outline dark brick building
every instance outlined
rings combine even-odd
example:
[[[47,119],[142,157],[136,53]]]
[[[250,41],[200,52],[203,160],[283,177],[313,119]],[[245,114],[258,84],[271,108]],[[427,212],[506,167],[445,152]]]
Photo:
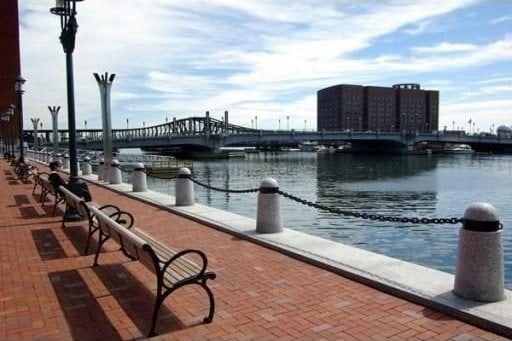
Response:
[[[388,131],[430,131],[438,129],[439,97],[439,92],[432,90],[421,90],[419,84],[397,84],[392,87],[349,85],[342,84],[319,90],[317,94],[317,129],[321,130]]]
[[[18,0],[0,0],[0,84],[0,113],[5,113],[10,103],[17,105],[17,98],[14,87],[16,77],[21,74],[20,65],[20,49],[19,34],[18,11]],[[10,122],[0,120],[0,134],[2,139],[7,138],[12,138],[19,139],[19,114],[15,110],[15,116],[11,118]]]

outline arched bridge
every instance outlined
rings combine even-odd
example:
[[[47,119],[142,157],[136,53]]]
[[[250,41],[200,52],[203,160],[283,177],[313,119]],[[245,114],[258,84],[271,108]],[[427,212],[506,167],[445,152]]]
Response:
[[[399,152],[412,149],[416,145],[423,142],[456,143],[470,144],[476,151],[512,152],[512,141],[510,137],[483,135],[474,136],[466,135],[462,132],[437,132],[433,133],[421,132],[366,132],[344,131],[316,131],[258,130],[232,124],[208,117],[192,117],[173,121],[149,127],[128,129],[116,129],[112,130],[113,147],[117,149],[126,148],[167,148],[178,147],[191,150],[216,150],[222,147],[251,146],[274,148],[282,146],[295,146],[306,141],[316,141],[320,144],[331,144],[341,141],[351,142],[355,146],[383,151]],[[102,149],[102,130],[96,129],[77,129],[77,148],[97,150]],[[52,130],[44,130],[37,133],[44,145],[51,146],[53,138]],[[67,130],[59,130],[59,138],[64,148],[67,137]],[[25,135],[33,135],[32,131],[27,131]]]

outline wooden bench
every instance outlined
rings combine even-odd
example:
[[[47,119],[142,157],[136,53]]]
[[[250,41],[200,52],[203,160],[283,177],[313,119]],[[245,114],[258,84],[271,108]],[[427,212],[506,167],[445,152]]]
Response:
[[[31,176],[34,176],[38,171],[37,167],[28,163],[27,161],[23,162],[17,162],[15,168],[15,172],[18,177],[18,179],[25,181]]]
[[[34,193],[35,195],[37,186],[40,186],[42,191],[43,185],[42,187],[42,182],[41,177],[43,176],[47,178],[48,178],[49,174],[45,172],[39,172],[34,175],[34,185],[32,193],[33,195]]]
[[[42,189],[41,191],[40,200],[42,204],[43,207],[44,205],[48,194],[50,194],[54,199],[53,216],[55,216],[57,205],[64,200],[64,199],[59,192],[53,185],[49,180],[47,176],[40,176],[39,178],[41,182]]]
[[[65,202],[66,206],[62,221],[61,227],[65,228],[65,223],[68,213],[75,212],[81,217],[88,220],[88,235],[84,252],[85,256],[88,254],[90,242],[93,234],[99,231],[99,226],[96,218],[89,209],[90,204],[91,205],[102,211],[109,216],[115,216],[117,222],[129,228],[133,225],[133,216],[127,212],[121,211],[121,209],[114,205],[101,205],[90,201],[87,206],[84,199],[73,193],[65,187],[61,186],[60,191],[62,197]]]
[[[157,291],[148,336],[154,336],[156,323],[160,307],[166,297],[181,287],[191,284],[197,284],[205,290],[208,296],[210,305],[208,316],[203,319],[203,323],[209,323],[213,320],[215,305],[213,294],[211,290],[207,285],[207,279],[216,279],[216,274],[207,270],[207,257],[202,251],[190,249],[175,251],[141,230],[135,227],[128,229],[115,222],[115,217],[110,217],[88,203],[89,209],[97,218],[100,229],[100,238],[94,262],[94,266],[98,265],[98,259],[101,247],[108,239],[112,238],[120,245],[123,252],[130,259],[140,261],[145,267],[156,275]],[[200,259],[201,266],[184,257],[191,256]]]

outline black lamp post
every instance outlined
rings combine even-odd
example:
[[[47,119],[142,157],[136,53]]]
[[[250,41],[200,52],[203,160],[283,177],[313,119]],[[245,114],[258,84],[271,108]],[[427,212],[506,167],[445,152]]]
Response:
[[[24,153],[23,130],[23,119],[22,100],[22,96],[24,92],[23,88],[23,84],[27,81],[22,77],[18,75],[15,81],[15,89],[17,96],[17,104],[19,123],[19,129],[20,147],[20,151],[19,162],[24,162]]]
[[[67,100],[68,102],[68,122],[69,144],[70,168],[70,176],[69,187],[73,192],[74,185],[78,183],[78,169],[77,160],[76,137],[75,109],[74,88],[73,65],[73,60],[72,56],[75,46],[75,41],[78,25],[76,19],[76,2],[84,0],[56,0],[56,6],[50,9],[51,13],[60,16],[61,30],[60,40],[66,55]]]
[[[8,111],[7,112],[9,117],[10,123],[10,135],[11,139],[10,143],[11,147],[10,156],[11,161],[14,161],[15,159],[14,148],[14,135],[12,127],[13,118],[15,110],[15,106],[11,103],[8,107]]]
[[[3,144],[2,146],[4,154],[4,157],[9,155],[10,151],[10,145],[8,136],[11,132],[11,129],[7,126],[10,121],[10,116],[9,109],[8,109],[3,113],[1,115],[1,120],[5,122],[6,122],[6,127],[4,128],[5,136],[3,132],[2,134]]]

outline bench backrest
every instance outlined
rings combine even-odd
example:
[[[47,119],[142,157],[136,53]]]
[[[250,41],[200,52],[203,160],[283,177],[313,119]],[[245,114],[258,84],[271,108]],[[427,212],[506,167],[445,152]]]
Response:
[[[110,217],[100,210],[86,202],[85,204],[91,212],[97,219],[99,227],[103,234],[113,239],[123,248],[125,252],[133,258],[139,261],[153,272],[156,272],[155,264],[155,260],[152,256],[153,252],[150,245],[144,240],[125,227],[115,221],[115,213],[114,217]]]
[[[80,197],[73,193],[63,186],[59,186],[61,187],[59,189],[68,207],[74,209],[83,217],[89,217],[90,215],[88,208],[84,203],[84,199]]]
[[[46,177],[47,179],[49,174],[45,172],[37,172],[34,176],[34,180],[36,184],[42,186],[42,182],[41,178]]]
[[[58,193],[53,185],[49,180],[49,178],[45,176],[41,176],[40,178],[41,184],[42,187],[47,191],[52,194],[56,196],[58,195]]]

